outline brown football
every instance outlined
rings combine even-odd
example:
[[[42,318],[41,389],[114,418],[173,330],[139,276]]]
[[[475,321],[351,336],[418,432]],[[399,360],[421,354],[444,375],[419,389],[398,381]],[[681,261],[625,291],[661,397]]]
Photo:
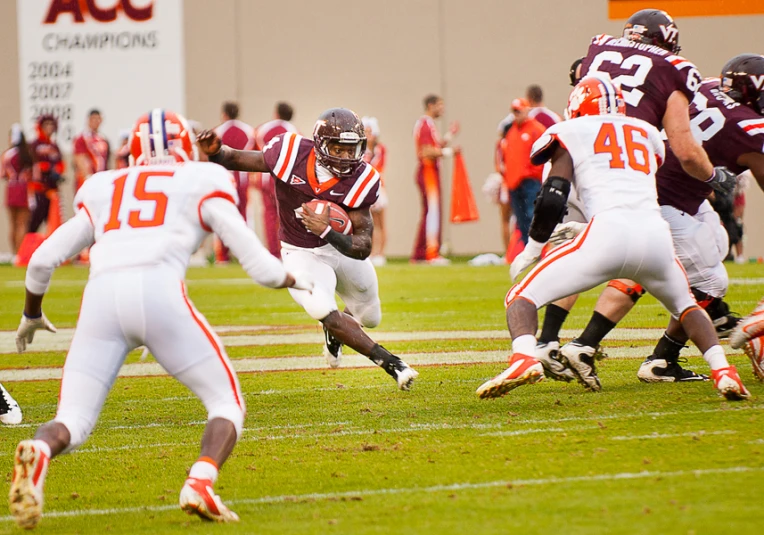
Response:
[[[330,226],[334,230],[347,236],[353,232],[352,223],[346,211],[338,205],[329,201],[315,199],[306,203],[315,213],[320,214],[324,213],[327,209],[329,210]]]

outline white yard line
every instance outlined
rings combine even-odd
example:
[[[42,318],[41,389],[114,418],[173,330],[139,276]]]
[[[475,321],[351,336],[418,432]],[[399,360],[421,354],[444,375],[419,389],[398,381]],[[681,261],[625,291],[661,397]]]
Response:
[[[727,468],[684,470],[667,472],[657,471],[627,472],[581,476],[557,477],[529,479],[499,480],[480,482],[467,482],[417,487],[405,487],[373,489],[361,489],[354,491],[272,496],[227,501],[228,505],[256,505],[330,500],[363,497],[479,490],[488,488],[558,485],[607,481],[631,481],[640,479],[657,478],[692,477],[699,478],[705,476],[762,472],[764,467],[737,466]],[[117,508],[62,511],[49,511],[44,513],[44,518],[82,517],[170,511],[179,509],[177,505],[163,505]],[[10,516],[2,516],[0,522],[9,522],[14,519]]]
[[[725,430],[711,431],[699,430],[699,431],[671,434],[665,434],[653,433],[646,435],[630,435],[609,437],[610,440],[622,441],[656,439],[674,438],[689,437],[697,437],[697,438],[714,435],[728,435],[737,434],[737,431],[733,430]]]
[[[508,350],[498,351],[469,351],[418,353],[400,353],[399,356],[412,366],[445,365],[484,363],[506,363]],[[232,359],[233,368],[238,372],[261,372],[329,369],[324,357],[271,357],[267,358],[242,358]],[[44,368],[10,369],[0,370],[0,382],[61,379],[62,367],[46,367]],[[166,371],[156,362],[124,364],[119,373],[120,377],[166,376]],[[647,353],[645,348],[638,347],[634,348],[606,348],[610,358],[622,359],[635,358],[644,358]],[[369,359],[360,355],[344,355],[343,360],[343,368],[366,368],[376,366]],[[697,350],[694,346],[684,352],[684,356],[700,356]]]
[[[313,344],[319,346],[323,343],[323,335],[318,327],[312,332],[281,334],[236,334],[240,332],[281,329],[285,326],[258,326],[219,326],[214,328],[226,346],[251,346]],[[370,335],[379,342],[406,341],[495,339],[510,341],[508,330],[454,331],[377,331],[371,330]],[[31,351],[68,351],[74,331],[70,328],[61,328],[55,334],[44,331],[37,332],[33,343],[27,348]],[[653,340],[657,341],[663,334],[663,329],[639,329],[617,328],[610,333],[607,340],[622,340],[626,341]],[[16,353],[15,331],[0,331],[0,354]],[[564,329],[560,332],[562,339],[570,339],[580,334],[580,330]],[[296,330],[305,329],[305,326],[294,326]]]

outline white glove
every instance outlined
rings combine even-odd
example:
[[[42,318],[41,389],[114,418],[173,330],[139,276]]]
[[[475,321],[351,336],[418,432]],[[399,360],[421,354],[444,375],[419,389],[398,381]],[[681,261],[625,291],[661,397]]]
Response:
[[[290,287],[298,290],[304,290],[310,292],[312,292],[315,285],[314,280],[312,276],[306,272],[301,271],[297,271],[289,274],[294,278],[295,283]]]
[[[510,267],[510,275],[512,282],[516,279],[518,275],[524,271],[533,264],[540,258],[544,244],[537,242],[529,237],[528,242],[522,252],[515,257]]]
[[[33,340],[35,332],[40,329],[44,329],[55,334],[57,331],[54,325],[42,314],[40,318],[29,318],[25,315],[22,315],[22,318],[16,334],[16,346],[19,353],[23,353],[25,351],[27,344],[31,344]]]
[[[550,237],[549,242],[552,246],[557,246],[565,242],[574,238],[586,228],[587,224],[573,221],[561,224],[558,224]]]

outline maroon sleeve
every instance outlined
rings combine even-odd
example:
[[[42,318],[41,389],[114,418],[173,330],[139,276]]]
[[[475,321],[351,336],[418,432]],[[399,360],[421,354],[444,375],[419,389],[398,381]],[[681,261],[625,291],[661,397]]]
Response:
[[[272,138],[262,149],[265,163],[268,167],[272,175],[279,158],[282,148],[284,136],[283,135],[279,135]]]
[[[678,90],[682,92],[691,103],[702,82],[701,76],[698,70],[693,63],[680,56],[669,56],[664,59],[673,66],[672,78],[674,86],[672,92]]]
[[[74,139],[73,145],[73,154],[89,154],[84,138],[81,134]]]

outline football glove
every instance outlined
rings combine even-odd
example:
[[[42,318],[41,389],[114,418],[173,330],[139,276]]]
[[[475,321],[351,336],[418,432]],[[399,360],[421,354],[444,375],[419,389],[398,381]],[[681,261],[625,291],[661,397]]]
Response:
[[[585,229],[587,225],[586,223],[582,223],[571,221],[566,223],[558,224],[550,237],[549,241],[550,245],[555,246],[555,247],[565,242],[573,239]]]
[[[510,276],[513,282],[520,274],[533,264],[540,258],[544,244],[538,242],[529,238],[528,242],[522,252],[515,257],[510,267]]]
[[[43,329],[53,333],[57,332],[55,327],[43,314],[38,318],[30,318],[23,314],[16,335],[16,346],[19,353],[23,353],[25,351],[27,344],[31,344],[34,338],[35,332],[40,329]]]
[[[713,189],[722,194],[726,195],[730,195],[733,191],[736,185],[736,175],[725,167],[719,166],[714,168],[714,171],[710,179],[706,181]]]

